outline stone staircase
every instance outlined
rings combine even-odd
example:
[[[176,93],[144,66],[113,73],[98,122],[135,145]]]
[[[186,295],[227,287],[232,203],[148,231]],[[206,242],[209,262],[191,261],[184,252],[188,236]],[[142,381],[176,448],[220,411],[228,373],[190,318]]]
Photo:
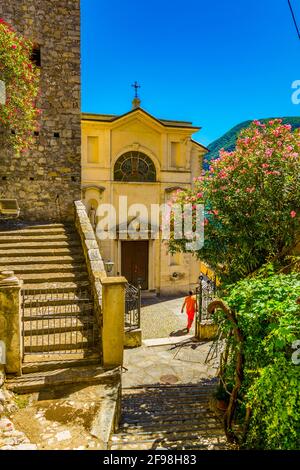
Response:
[[[212,394],[216,387],[216,381],[203,381],[199,384],[179,385],[153,385],[135,388],[123,389],[122,404],[122,416],[120,428],[112,437],[110,445],[110,450],[137,450],[162,449],[185,450],[225,450],[229,449],[220,418],[215,412],[210,409],[210,401]]]
[[[67,360],[76,362],[81,359],[99,362],[98,332],[94,315],[92,298],[87,270],[79,236],[74,226],[65,224],[46,224],[48,225],[16,226],[7,226],[0,230],[0,271],[11,270],[25,282],[22,291],[22,312],[24,343],[24,363],[32,363],[45,361],[45,355],[50,360],[60,360],[62,356]]]

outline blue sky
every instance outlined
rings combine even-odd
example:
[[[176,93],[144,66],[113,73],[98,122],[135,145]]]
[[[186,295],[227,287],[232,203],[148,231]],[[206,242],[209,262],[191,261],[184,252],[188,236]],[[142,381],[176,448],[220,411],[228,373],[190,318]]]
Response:
[[[300,45],[286,0],[117,0],[81,0],[82,20],[82,108],[84,112],[120,114],[130,111],[133,94],[132,84],[136,79],[142,86],[140,93],[143,108],[157,117],[170,119],[189,120],[203,128],[194,138],[206,145],[240,122],[249,119],[276,116],[300,116],[300,105],[292,105],[291,96],[292,92],[291,85],[294,80],[300,80]],[[292,0],[293,5],[300,25],[300,0]]]

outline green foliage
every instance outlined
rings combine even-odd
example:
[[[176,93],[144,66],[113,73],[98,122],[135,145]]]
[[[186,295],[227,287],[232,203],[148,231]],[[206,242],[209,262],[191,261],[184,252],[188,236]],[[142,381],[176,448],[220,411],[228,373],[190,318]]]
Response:
[[[173,198],[173,203],[184,205],[189,202],[194,205],[205,204],[205,241],[203,249],[197,252],[198,257],[206,261],[224,281],[233,282],[252,273],[275,256],[289,250],[296,242],[299,228],[300,202],[300,128],[293,132],[290,125],[283,124],[279,119],[264,124],[256,121],[241,133],[234,152],[221,152],[220,157],[212,163],[209,170],[195,181],[195,188],[191,191],[181,191]],[[185,251],[186,240],[170,239],[170,252]]]
[[[300,407],[300,366],[291,365],[291,361],[283,357],[276,359],[273,363],[262,370],[259,377],[249,390],[248,397],[248,401],[252,409],[252,414],[249,431],[247,435],[246,446],[250,448],[262,449],[299,450],[300,446],[300,415],[299,411]]]
[[[295,341],[300,339],[300,307],[296,300],[300,297],[300,274],[296,273],[287,275],[272,273],[272,268],[268,266],[269,275],[262,273],[254,278],[247,278],[228,288],[224,299],[231,309],[236,312],[239,326],[244,338],[244,378],[239,397],[243,404],[239,406],[238,413],[244,413],[246,403],[252,411],[246,442],[247,448],[276,449],[300,449],[300,364],[296,365],[292,360],[293,351],[292,346]],[[226,383],[233,383],[234,377],[236,354],[238,346],[232,338],[231,343],[232,348],[229,362],[226,368],[225,375]],[[224,318],[223,314],[217,314],[219,322],[221,315],[224,332],[229,330],[230,324]]]
[[[37,128],[37,118],[40,112],[36,107],[36,101],[38,92],[39,74],[38,68],[32,64],[31,57],[33,46],[30,41],[26,40],[17,34],[5,21],[0,18],[0,79],[6,84],[6,103],[0,106],[0,125],[9,131],[6,143],[10,144],[17,152],[21,151],[25,152],[29,147],[33,140],[33,133]]]
[[[213,142],[208,146],[209,153],[205,156],[204,167],[207,171],[208,170],[210,162],[218,158],[219,156],[219,152],[223,149],[226,151],[230,152],[235,150],[236,144],[237,139],[241,131],[251,125],[251,121],[249,120],[241,123],[232,128],[221,137]],[[283,124],[290,124],[294,130],[300,127],[300,117],[283,117],[282,120]],[[266,123],[271,119],[275,118],[269,118],[267,119],[261,119],[261,122]]]

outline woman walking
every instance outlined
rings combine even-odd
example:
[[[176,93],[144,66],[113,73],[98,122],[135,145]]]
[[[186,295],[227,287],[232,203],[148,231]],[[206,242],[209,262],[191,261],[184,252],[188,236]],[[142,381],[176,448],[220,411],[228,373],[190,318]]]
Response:
[[[185,298],[184,303],[182,307],[181,313],[185,312],[184,311],[185,306],[186,308],[186,313],[188,318],[187,327],[187,329],[186,327],[188,334],[190,330],[193,323],[194,318],[195,314],[198,310],[197,301],[192,291],[190,291],[188,296]]]

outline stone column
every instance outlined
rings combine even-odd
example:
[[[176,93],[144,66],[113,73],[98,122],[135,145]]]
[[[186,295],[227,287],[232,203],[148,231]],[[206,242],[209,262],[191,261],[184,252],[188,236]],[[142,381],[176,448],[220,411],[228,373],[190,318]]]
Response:
[[[124,277],[109,277],[102,280],[102,316],[103,320],[102,335],[103,359],[103,366],[108,368],[120,366],[123,364],[124,342],[125,314],[125,286],[127,282]]]
[[[4,271],[0,273],[0,341],[2,341],[5,346],[5,367],[6,373],[21,375],[23,351],[22,346],[21,308],[21,289],[23,282],[16,277],[12,271]]]

